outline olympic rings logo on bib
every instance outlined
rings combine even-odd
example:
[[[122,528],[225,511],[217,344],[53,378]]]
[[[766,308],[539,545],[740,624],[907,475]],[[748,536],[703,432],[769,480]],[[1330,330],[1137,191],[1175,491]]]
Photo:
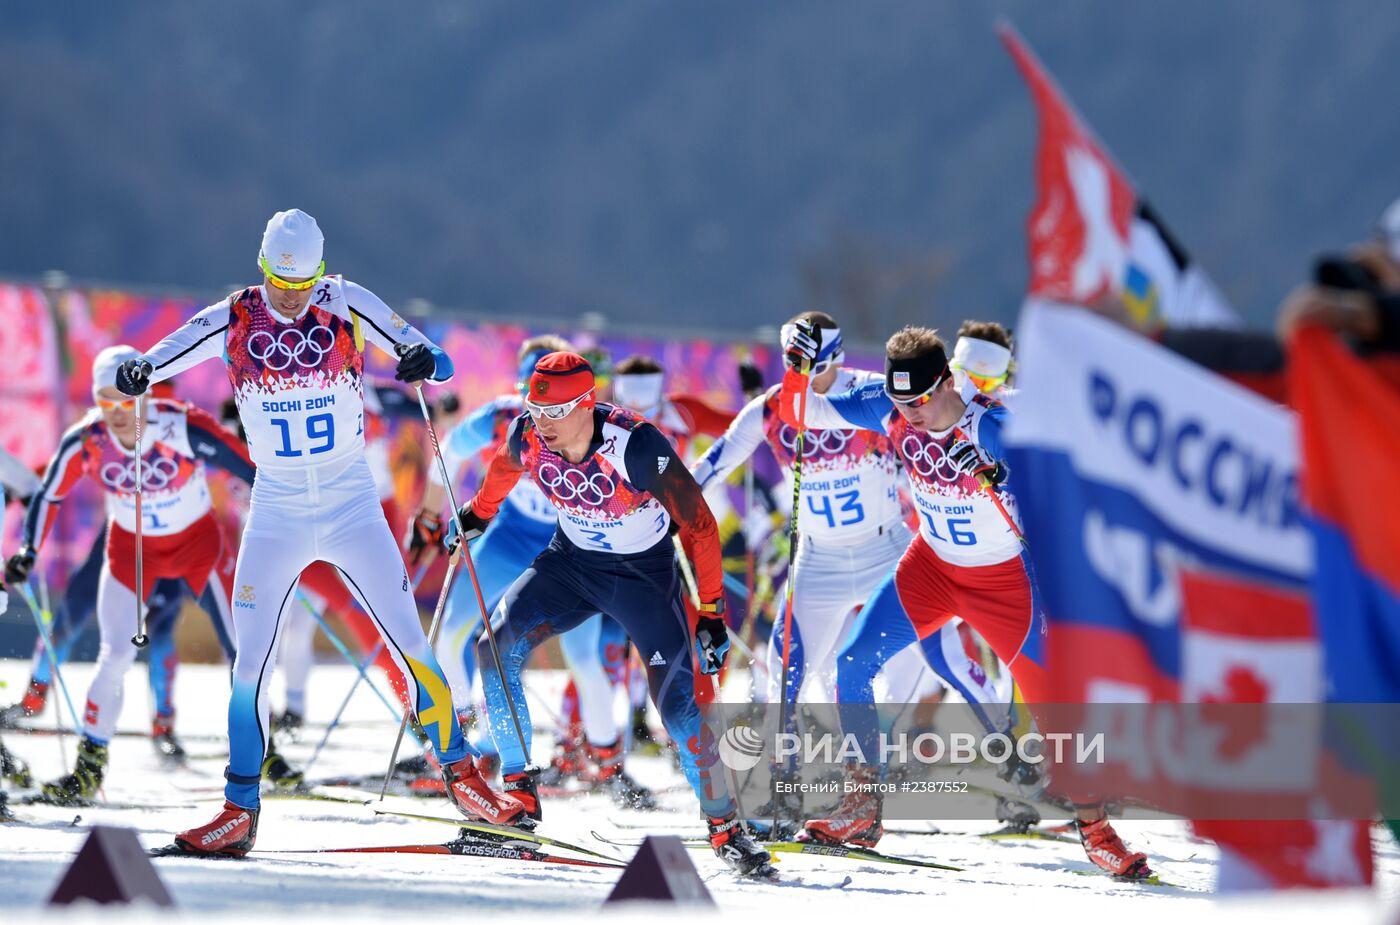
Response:
[[[824,430],[805,430],[803,436],[803,458],[808,459],[817,456],[828,456],[840,453],[848,446],[855,435],[855,430],[826,429]],[[790,452],[796,452],[796,429],[784,423],[778,433],[780,443]]]
[[[902,440],[901,449],[907,463],[924,478],[932,478],[936,476],[940,481],[955,482],[960,473],[953,461],[949,458],[945,449],[939,444],[931,442],[925,443],[911,433]]]
[[[143,490],[159,491],[167,488],[178,474],[179,468],[177,461],[164,457],[159,457],[153,460],[143,460],[141,477]],[[125,492],[132,492],[136,489],[135,460],[124,463],[114,461],[106,464],[99,470],[103,483],[115,490]]]
[[[274,371],[286,370],[294,363],[302,369],[318,368],[323,358],[334,348],[335,334],[324,325],[318,325],[306,333],[294,328],[285,330],[276,335],[266,331],[257,331],[248,337],[246,348],[251,357],[263,363],[265,367]],[[322,334],[325,339],[324,345],[319,341]]]
[[[555,497],[564,502],[578,500],[590,505],[600,504],[615,494],[616,485],[613,479],[605,472],[597,472],[590,476],[578,469],[560,469],[556,464],[546,462],[538,468],[539,478]]]

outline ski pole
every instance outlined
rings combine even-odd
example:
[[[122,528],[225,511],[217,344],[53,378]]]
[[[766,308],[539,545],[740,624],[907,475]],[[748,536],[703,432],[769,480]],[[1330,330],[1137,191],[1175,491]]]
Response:
[[[458,560],[458,556],[455,551],[449,561],[429,631],[428,646],[431,651],[436,638]],[[379,797],[380,801],[384,799],[389,781],[391,779],[403,738],[416,704],[404,710]],[[458,549],[465,547],[463,542]],[[447,709],[451,710],[450,703]]]
[[[1028,548],[1028,542],[1023,533],[1003,504],[989,478],[980,474],[977,478],[979,484],[995,505],[1022,546]],[[955,427],[953,432],[955,439],[972,442],[960,428]]]
[[[326,619],[314,607],[304,594],[298,591],[297,596],[304,608],[308,611],[332,644],[351,666],[356,668],[360,675],[395,719],[400,718],[400,710],[394,707],[370,677],[367,676],[366,667],[361,666],[347,646],[333,630]]]
[[[789,714],[788,689],[790,674],[790,656],[794,591],[797,576],[795,562],[799,539],[798,533],[802,468],[805,445],[807,394],[811,386],[809,378],[799,396],[797,425],[794,444],[793,481],[792,502],[789,527],[788,575],[786,585],[783,624],[783,645],[781,661],[779,732],[786,732]],[[778,802],[774,800],[773,832],[778,832]],[[809,373],[809,366],[805,359],[801,362],[799,372],[806,378]]]
[[[466,538],[466,531],[455,496],[455,491],[452,484],[423,392],[421,382],[415,388],[422,413],[449,502],[457,529],[459,541],[457,545],[465,562],[481,615],[494,664],[501,681],[504,697],[508,706],[516,736],[527,764],[530,759],[529,749],[523,731],[516,704],[506,677],[490,615],[487,610],[474,564]]]
[[[350,687],[307,764],[303,769],[303,775],[317,759],[327,742],[330,735],[340,722],[343,714],[362,680],[368,680],[366,672],[385,648],[382,637],[361,664],[357,663],[359,672]],[[412,588],[416,591],[426,572],[426,566],[420,568],[412,581]],[[399,718],[399,710],[393,710],[395,718]]]
[[[137,631],[131,638],[132,644],[138,648],[144,648],[150,643],[146,630],[146,615],[144,607],[143,556],[143,481],[142,464],[143,458],[142,435],[142,423],[144,400],[139,394],[135,399],[135,436],[134,459],[135,497],[135,586]]]
[[[314,765],[333,731],[338,725],[342,716],[355,692],[366,668],[372,664],[385,647],[382,638],[363,662],[357,665],[361,671],[361,675],[356,678],[354,683],[348,690],[338,709],[302,771],[304,777],[312,766]],[[395,711],[396,718],[400,715]]]
[[[41,614],[41,609],[28,580],[20,585],[21,590],[34,620],[44,646],[51,672],[58,686],[68,711],[75,737],[80,736],[82,727],[62,675],[54,646],[46,624]]]
[[[692,602],[698,611],[700,602],[698,584],[679,537],[673,534],[672,538],[680,570]],[[740,786],[734,770],[721,761],[725,768],[730,788],[735,804],[738,818],[743,819],[744,815],[740,801]],[[710,676],[712,684],[715,705],[721,707],[723,703],[718,671]]]

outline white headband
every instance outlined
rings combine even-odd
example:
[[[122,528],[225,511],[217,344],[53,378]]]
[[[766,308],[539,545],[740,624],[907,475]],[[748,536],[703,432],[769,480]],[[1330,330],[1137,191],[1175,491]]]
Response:
[[[1008,348],[986,340],[964,336],[959,338],[954,350],[953,365],[967,373],[990,378],[1002,376],[1008,372],[1012,354]]]
[[[654,409],[662,402],[664,373],[616,374],[612,381],[613,393],[618,404],[633,410],[644,411]]]

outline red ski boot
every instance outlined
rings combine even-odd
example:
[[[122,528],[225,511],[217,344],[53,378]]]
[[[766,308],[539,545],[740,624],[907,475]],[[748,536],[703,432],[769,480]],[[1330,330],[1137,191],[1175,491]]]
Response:
[[[828,818],[808,820],[798,839],[834,844],[849,844],[872,849],[883,835],[882,817],[883,799],[877,788],[879,781],[877,768],[859,767],[848,771],[848,790],[832,816]]]
[[[21,720],[41,713],[45,705],[50,684],[31,679],[25,693],[20,701],[0,710],[0,728],[16,728]]]
[[[220,813],[208,824],[175,835],[175,846],[181,853],[203,855],[222,855],[242,858],[254,847],[259,810],[243,808],[226,801]]]
[[[503,775],[504,791],[508,798],[514,799],[522,805],[528,818],[536,823],[542,819],[542,810],[537,781],[541,773],[538,767],[530,766],[523,771]]]
[[[1146,855],[1140,852],[1130,852],[1105,817],[1093,822],[1077,821],[1076,825],[1087,856],[1096,865],[1117,879],[1139,880],[1151,877],[1153,873],[1147,864]]]
[[[520,825],[526,817],[525,807],[513,797],[494,792],[477,769],[470,754],[460,760],[444,768],[444,778],[450,797],[460,812],[469,818],[500,825]]]

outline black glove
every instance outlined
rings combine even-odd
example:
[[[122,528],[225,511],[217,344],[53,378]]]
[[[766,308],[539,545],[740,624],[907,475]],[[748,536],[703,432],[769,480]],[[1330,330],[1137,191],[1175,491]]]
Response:
[[[117,369],[115,379],[115,387],[121,392],[129,396],[138,396],[146,392],[152,370],[152,365],[143,359],[135,358],[123,362]]]
[[[800,321],[795,324],[795,331],[783,345],[785,359],[789,367],[806,374],[815,363],[820,351],[822,338],[820,329],[810,322]]]
[[[739,364],[738,371],[741,390],[745,396],[751,396],[761,391],[764,387],[763,374],[761,369],[751,362],[746,361]]]
[[[418,382],[428,378],[436,372],[436,359],[429,347],[423,344],[415,344],[400,350],[400,357],[395,376],[397,380],[405,382]]]
[[[489,525],[490,521],[483,519],[476,515],[468,502],[460,508],[458,518],[449,523],[445,538],[443,542],[450,554],[455,552],[462,536],[458,533],[457,522],[459,518],[465,531],[464,538],[469,542],[481,536]]]
[[[5,564],[4,573],[4,581],[11,585],[22,584],[27,580],[35,562],[35,552],[32,547],[24,546],[16,553],[9,557]]]
[[[1000,484],[1006,478],[1006,468],[1001,465],[984,449],[964,438],[955,442],[948,451],[948,458],[958,471],[975,477],[993,485]]]
[[[445,541],[445,532],[441,517],[426,510],[420,510],[413,521],[408,539],[407,564],[414,568],[427,561],[436,553],[438,545]]]
[[[717,674],[721,669],[730,647],[726,624],[721,616],[711,616],[702,614],[697,622],[696,635],[696,648],[701,672],[708,675]]]

